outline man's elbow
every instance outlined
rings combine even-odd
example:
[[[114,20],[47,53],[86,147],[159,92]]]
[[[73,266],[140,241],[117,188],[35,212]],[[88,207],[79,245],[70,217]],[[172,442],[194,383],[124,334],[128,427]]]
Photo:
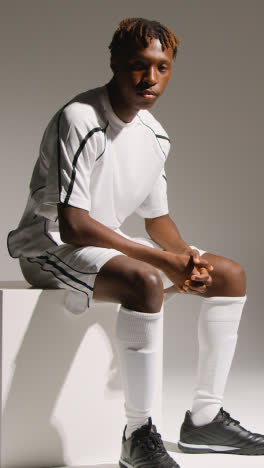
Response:
[[[58,204],[58,215],[59,229],[60,235],[62,242],[73,245],[78,246],[85,246],[90,245],[90,227],[91,219],[88,212],[84,210],[77,208],[69,206],[65,207]]]
[[[153,222],[153,220],[156,218],[145,218],[145,228],[147,232]]]
[[[58,221],[60,236],[63,243],[78,245],[78,240],[80,229],[80,221],[78,216],[76,216],[76,209],[72,207],[59,204],[57,208],[58,208]]]
[[[78,239],[80,230],[77,225],[69,220],[62,218],[59,217],[59,230],[61,239],[63,243],[78,245]]]
[[[79,222],[76,220],[61,220],[59,223],[59,230],[61,239],[63,243],[70,244],[76,246],[86,246],[93,245],[90,242],[90,234],[88,229],[87,231],[87,226],[81,222]]]
[[[74,232],[74,230],[67,226],[67,228],[63,223],[59,228],[60,236],[63,243],[70,244],[76,244],[76,236]]]

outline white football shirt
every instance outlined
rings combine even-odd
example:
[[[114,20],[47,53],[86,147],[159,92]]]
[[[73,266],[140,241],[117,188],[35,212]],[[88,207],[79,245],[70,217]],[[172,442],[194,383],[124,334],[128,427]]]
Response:
[[[25,211],[17,229],[10,232],[8,240],[9,252],[13,257],[38,255],[55,243],[62,244],[59,232],[57,216],[57,204],[61,203],[87,210],[93,218],[114,230],[120,227],[126,218],[134,212],[145,218],[154,218],[168,213],[167,186],[164,166],[170,147],[168,135],[149,111],[141,110],[129,124],[121,121],[113,111],[110,103],[106,86],[81,93],[56,113],[46,128],[41,142],[39,156],[34,169],[30,185],[30,193]]]

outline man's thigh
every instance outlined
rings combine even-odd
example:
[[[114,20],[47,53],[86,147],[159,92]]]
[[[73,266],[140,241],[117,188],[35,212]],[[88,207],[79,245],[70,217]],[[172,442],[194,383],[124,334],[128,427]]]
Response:
[[[46,289],[68,289],[80,294],[85,297],[88,307],[91,306],[93,299],[94,283],[96,278],[102,267],[110,260],[116,256],[125,256],[116,250],[96,247],[83,247],[79,248],[66,244],[62,244],[42,253],[41,255],[34,257],[27,257],[20,258],[20,263],[21,269],[26,280],[35,287]]]
[[[35,287],[46,289],[56,289],[58,288],[67,289],[77,293],[77,296],[83,296],[89,308],[92,304],[94,299],[102,301],[121,303],[121,299],[136,297],[137,289],[135,286],[135,275],[142,278],[152,272],[154,276],[159,276],[158,270],[146,263],[129,257],[115,249],[111,249],[91,246],[78,248],[67,244],[62,244],[42,253],[41,255],[34,257],[20,258],[20,265],[24,276],[27,281]]]
[[[78,248],[67,244],[63,244],[53,248],[37,257],[22,258],[20,261],[21,268],[25,278],[29,283],[36,287],[43,288],[61,288],[79,292],[86,298],[88,307],[92,304],[93,299],[114,302],[120,302],[120,291],[127,295],[131,294],[131,287],[133,288],[131,280],[136,271],[142,275],[154,268],[147,263],[131,258],[116,250],[91,246]],[[163,249],[150,238],[136,237],[131,237],[118,230],[119,234],[138,243],[154,248]],[[163,284],[164,289],[174,285],[161,270],[155,270],[158,271]]]
[[[147,263],[124,255],[115,256],[102,267],[95,280],[93,297],[97,300],[111,302],[126,304],[130,304],[129,309],[133,303],[133,307],[137,310],[141,310],[144,298],[150,291],[150,295],[154,296],[156,288],[160,289],[162,296],[163,284],[157,269]]]

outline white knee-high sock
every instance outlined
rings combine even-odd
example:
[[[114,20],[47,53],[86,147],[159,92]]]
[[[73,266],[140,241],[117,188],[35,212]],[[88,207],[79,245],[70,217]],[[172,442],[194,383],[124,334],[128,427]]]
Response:
[[[219,297],[204,298],[201,308],[198,325],[199,356],[198,363],[198,380],[194,395],[194,399],[192,409],[192,420],[195,425],[203,425],[212,421],[222,405],[224,390],[235,351],[237,340],[237,334],[243,308],[246,301],[246,296],[240,297]]]
[[[125,399],[125,411],[127,419],[126,437],[128,438],[132,432],[148,422],[148,417],[151,416],[152,405],[155,394],[155,389],[157,385],[158,365],[160,356],[163,325],[163,306],[160,312],[156,313],[144,313],[130,310],[121,306],[117,319],[116,328],[116,340],[120,363],[121,376],[123,384]]]

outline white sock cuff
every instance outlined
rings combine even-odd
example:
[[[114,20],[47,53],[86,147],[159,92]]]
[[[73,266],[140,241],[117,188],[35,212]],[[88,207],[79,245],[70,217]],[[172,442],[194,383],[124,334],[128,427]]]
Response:
[[[116,336],[119,341],[129,346],[130,344],[134,348],[155,348],[160,340],[163,327],[163,311],[156,313],[144,313],[127,309],[121,305],[116,324]]]
[[[203,298],[203,302],[206,303],[221,303],[226,304],[231,303],[229,304],[238,303],[244,304],[246,302],[247,298],[246,294],[245,296],[239,297],[218,296],[214,296],[209,298]]]
[[[200,315],[200,320],[211,322],[238,322],[240,321],[244,305],[246,301],[247,296],[239,297],[226,297],[216,296],[209,298],[204,298],[202,303]]]
[[[123,306],[121,306],[119,310],[119,314],[121,311],[121,313],[130,317],[135,317],[135,318],[140,320],[141,319],[153,320],[161,318],[161,317],[163,314],[163,306],[160,311],[161,312],[152,313],[148,313],[132,310],[127,308]]]

